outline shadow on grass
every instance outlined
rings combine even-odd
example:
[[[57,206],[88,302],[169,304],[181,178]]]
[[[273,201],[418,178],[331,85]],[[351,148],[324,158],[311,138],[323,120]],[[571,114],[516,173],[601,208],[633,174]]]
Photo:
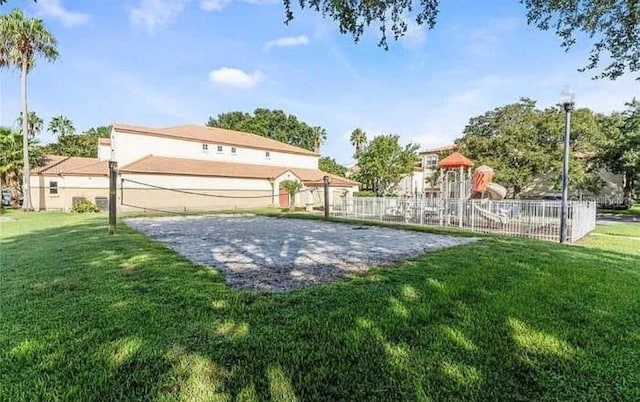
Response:
[[[276,295],[231,290],[217,271],[197,267],[122,225],[118,236],[106,236],[106,226],[93,221],[29,232],[3,239],[0,292],[0,400],[64,399],[69,400],[177,399],[194,400],[581,400],[637,400],[640,396],[640,305],[638,268],[632,256],[533,241],[490,239],[472,245],[439,251],[406,262],[394,270],[379,269],[352,279],[289,293]]]

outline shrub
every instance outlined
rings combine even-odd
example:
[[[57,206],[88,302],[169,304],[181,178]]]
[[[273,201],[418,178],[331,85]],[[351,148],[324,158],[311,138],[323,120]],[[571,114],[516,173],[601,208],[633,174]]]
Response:
[[[359,191],[354,193],[354,196],[359,197],[375,197],[375,193],[372,191]]]
[[[72,212],[79,213],[95,213],[99,212],[99,209],[96,205],[91,202],[87,200],[83,200],[74,204],[72,208]]]
[[[291,212],[295,211],[295,195],[302,189],[303,185],[301,182],[297,181],[289,180],[284,180],[281,184],[287,191],[289,195],[289,211]]]

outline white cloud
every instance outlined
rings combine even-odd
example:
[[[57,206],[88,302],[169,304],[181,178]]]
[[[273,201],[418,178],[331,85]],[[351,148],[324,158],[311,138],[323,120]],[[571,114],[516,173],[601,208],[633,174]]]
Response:
[[[138,5],[129,9],[129,15],[131,23],[136,27],[144,30],[149,33],[153,33],[173,22],[176,18],[192,0],[139,0]],[[242,2],[255,5],[270,4],[276,3],[280,0],[201,0],[199,3],[200,9],[206,12],[214,12],[222,10],[234,2]]]
[[[58,20],[61,24],[67,27],[72,27],[85,24],[89,21],[90,15],[88,14],[69,11],[63,7],[59,0],[39,0],[36,4],[37,11],[40,15]]]
[[[234,2],[242,2],[255,5],[274,4],[279,2],[279,0],[200,0],[200,8],[207,12],[214,12],[222,10]]]
[[[218,69],[214,70],[209,73],[209,79],[215,83],[228,86],[244,88],[250,88],[255,86],[263,79],[263,75],[258,69],[252,73],[248,73],[238,69],[227,67],[223,67]]]
[[[407,26],[407,29],[404,35],[401,39],[401,43],[406,47],[418,47],[422,45],[426,42],[426,34],[424,26],[418,25],[415,20],[411,19],[412,18],[403,17]]]
[[[136,27],[144,30],[149,33],[153,33],[162,28],[170,24],[183,10],[190,0],[141,0],[138,6],[130,8],[129,12],[130,22]]]
[[[219,11],[226,7],[227,6],[233,1],[231,0],[204,0],[200,2],[200,8],[205,11],[208,12]]]
[[[465,50],[467,56],[474,59],[490,60],[494,59],[503,52],[516,38],[514,34],[517,29],[527,25],[523,20],[516,18],[491,19],[477,28],[469,29],[469,27],[458,27],[454,29],[454,40],[460,41]]]
[[[306,35],[299,35],[301,36],[284,37],[273,40],[267,41],[264,47],[266,51],[270,50],[273,47],[289,47],[302,45],[306,45],[310,42]]]

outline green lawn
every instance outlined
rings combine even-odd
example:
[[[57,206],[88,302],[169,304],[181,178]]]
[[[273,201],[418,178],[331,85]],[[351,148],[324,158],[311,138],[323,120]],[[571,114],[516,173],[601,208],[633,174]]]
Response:
[[[470,245],[434,252],[396,266],[327,285],[279,295],[232,291],[216,271],[197,267],[122,225],[117,236],[106,236],[105,216],[10,212],[0,216],[0,400],[221,400],[327,400],[537,400],[640,400],[640,265],[634,248],[619,249],[616,242],[633,236],[609,234],[595,236],[576,246],[562,246],[552,243],[492,237]]]
[[[602,209],[598,210],[598,213],[610,215],[625,215],[640,216],[640,204],[636,204],[631,207],[631,208],[624,210],[612,210]]]
[[[586,246],[610,250],[627,254],[634,254],[640,256],[640,223],[631,223],[621,224],[598,225],[595,233],[579,242]]]

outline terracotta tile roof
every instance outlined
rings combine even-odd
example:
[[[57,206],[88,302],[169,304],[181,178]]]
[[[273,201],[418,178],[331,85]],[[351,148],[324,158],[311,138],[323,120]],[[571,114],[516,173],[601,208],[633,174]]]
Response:
[[[473,162],[458,152],[455,152],[442,160],[437,164],[441,167],[447,168],[466,167],[470,167],[475,166]]]
[[[456,145],[452,144],[436,148],[428,149],[425,150],[419,153],[422,155],[436,153],[444,151],[453,151],[458,148],[457,147]]]
[[[318,156],[318,153],[270,139],[259,135],[237,131],[211,127],[196,125],[188,125],[160,128],[152,128],[116,123],[112,127],[118,131],[144,135],[177,138],[192,141],[204,142],[265,150],[296,154]]]
[[[306,186],[313,187],[322,187],[324,184],[323,177],[327,174],[329,177],[329,185],[332,187],[349,187],[358,185],[358,182],[335,175],[318,170],[310,169],[293,168],[289,169],[300,178]]]
[[[33,170],[33,174],[48,176],[54,175],[99,176],[108,176],[108,161],[101,161],[96,158],[74,157],[55,155],[47,155],[43,157],[42,164]]]
[[[247,164],[200,160],[164,157],[149,155],[119,169],[121,173],[176,175],[213,177],[268,179],[272,180],[289,171],[294,174],[307,185],[311,186],[322,185],[323,177],[326,173],[316,169],[291,168],[285,167]],[[329,174],[331,186],[353,186],[359,183],[338,176]]]
[[[111,139],[107,138],[99,138],[98,141],[99,145],[111,145]]]

